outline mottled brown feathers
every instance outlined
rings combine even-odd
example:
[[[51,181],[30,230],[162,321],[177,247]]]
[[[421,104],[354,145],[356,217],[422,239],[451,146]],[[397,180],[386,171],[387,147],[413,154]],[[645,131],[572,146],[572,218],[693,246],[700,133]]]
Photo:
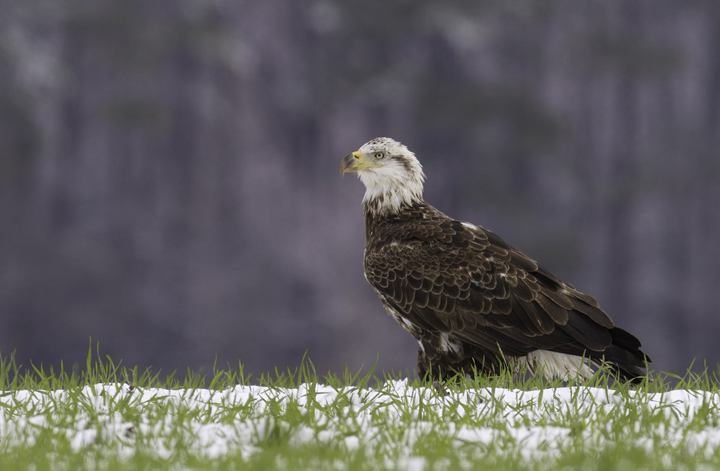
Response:
[[[526,366],[533,372],[543,371],[547,376],[592,374],[582,359],[588,359],[596,364],[608,363],[618,377],[634,380],[643,376],[646,359],[637,338],[616,326],[594,299],[562,281],[488,230],[450,218],[426,203],[422,197],[424,177],[421,164],[404,145],[389,138],[380,138],[370,141],[342,160],[341,173],[356,172],[367,189],[362,203],[366,224],[365,276],[382,300],[387,312],[418,341],[420,348],[418,358],[419,373],[439,377],[458,372],[470,373],[474,370],[495,373],[500,365]]]
[[[540,267],[534,261],[512,247],[490,231],[449,218],[426,203],[421,201],[389,217],[376,217],[366,213],[366,238],[365,275],[390,310],[410,322],[416,329],[408,329],[421,343],[419,368],[422,375],[434,364],[444,366],[449,374],[454,370],[475,367],[491,372],[498,366],[501,356],[522,356],[537,350],[546,350],[586,357],[599,362],[603,359],[615,363],[619,375],[628,379],[643,375],[644,357],[634,336],[615,327],[609,316],[599,308],[595,299],[578,291]],[[614,335],[623,342],[612,349]],[[457,344],[456,352],[447,346]]]

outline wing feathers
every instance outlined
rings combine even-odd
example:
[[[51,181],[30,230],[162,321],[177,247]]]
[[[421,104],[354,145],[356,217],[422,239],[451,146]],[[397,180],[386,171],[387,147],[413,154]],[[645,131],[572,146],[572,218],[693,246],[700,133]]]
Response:
[[[568,297],[558,292],[548,289],[547,290],[543,290],[543,294],[564,310],[569,310],[573,309],[573,304],[568,298]]]
[[[498,299],[497,298],[492,300],[492,314],[501,314],[505,315],[509,314],[512,310],[512,305],[511,301],[509,297]]]
[[[611,345],[612,339],[608,330],[597,324],[581,314],[573,311],[568,312],[568,323],[559,327],[573,338],[591,350],[601,352]]]
[[[518,280],[515,286],[513,287],[512,292],[514,296],[526,302],[530,302],[534,299],[535,293],[528,285],[525,280]]]
[[[456,299],[460,296],[460,289],[461,288],[456,285],[451,285],[446,284],[444,285],[435,285],[437,286],[441,289],[445,296]]]
[[[406,277],[407,283],[409,287],[413,290],[419,290],[422,286],[423,281],[422,278],[416,278],[411,275]],[[382,282],[378,281],[378,282],[382,287]]]
[[[534,301],[549,315],[549,316],[554,322],[560,325],[566,324],[568,320],[568,315],[567,311],[551,301],[544,291],[541,291]]]
[[[640,342],[626,331],[616,328],[608,315],[600,309],[595,299],[576,290],[503,241],[500,237],[481,228],[449,219],[423,202],[414,213],[409,210],[390,221],[368,221],[375,226],[368,228],[365,261],[365,275],[387,304],[422,331],[415,336],[420,340],[434,338],[434,345],[442,345],[437,333],[448,333],[468,343],[468,351],[483,351],[521,356],[538,349],[581,356],[586,350],[594,358],[605,355],[617,364],[621,374],[635,375],[643,367],[645,356],[640,350]]]
[[[506,275],[503,274],[494,276],[495,282],[494,286],[490,291],[495,299],[503,299],[507,298],[509,292],[509,288],[507,279]]]
[[[555,328],[555,324],[553,321],[544,311],[535,309],[534,303],[523,302],[523,301],[513,297],[513,309],[517,312],[519,316],[531,330],[536,335],[551,334]]]
[[[612,328],[614,324],[610,317],[603,311],[599,307],[590,305],[575,295],[576,291],[567,298],[571,301],[573,309],[587,316],[595,322],[606,328]]]
[[[429,294],[425,291],[419,290],[421,289],[416,289],[414,293],[414,301],[413,305],[418,308],[424,308],[428,306],[429,298]]]

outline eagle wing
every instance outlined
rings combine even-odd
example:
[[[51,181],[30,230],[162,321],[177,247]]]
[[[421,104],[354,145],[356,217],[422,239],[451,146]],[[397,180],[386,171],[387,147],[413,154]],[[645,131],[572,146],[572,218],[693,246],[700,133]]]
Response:
[[[447,333],[487,350],[512,356],[522,356],[539,349],[571,354],[595,356],[612,355],[619,364],[643,364],[644,358],[639,350],[640,342],[632,335],[615,327],[609,316],[599,308],[595,299],[578,291],[571,285],[560,280],[491,232],[476,226],[447,218],[433,217],[387,225],[370,233],[365,258],[365,275],[385,303],[422,331],[436,334]]]

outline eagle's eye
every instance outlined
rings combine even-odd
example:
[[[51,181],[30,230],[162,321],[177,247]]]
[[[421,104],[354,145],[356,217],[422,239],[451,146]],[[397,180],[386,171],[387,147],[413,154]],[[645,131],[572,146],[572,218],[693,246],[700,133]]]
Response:
[[[385,153],[380,151],[381,152],[376,152],[374,153],[374,157],[376,160],[380,160],[384,158],[385,158]]]

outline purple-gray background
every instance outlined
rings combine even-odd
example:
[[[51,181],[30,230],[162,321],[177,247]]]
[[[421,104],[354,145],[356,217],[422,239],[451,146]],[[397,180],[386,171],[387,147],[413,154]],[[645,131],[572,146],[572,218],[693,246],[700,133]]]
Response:
[[[15,352],[22,364],[83,363],[90,338],[115,360],[169,370],[242,363],[254,374],[297,365],[306,349],[321,373],[373,364],[379,352],[379,369],[413,372],[416,354],[415,341],[389,319],[362,274],[363,226],[360,202],[364,189],[356,179],[339,177],[339,160],[371,138],[389,135],[414,149],[428,175],[425,198],[445,213],[489,228],[581,290],[595,296],[618,324],[640,337],[658,369],[682,372],[695,357],[715,368],[720,358],[720,317],[716,304],[720,282],[720,8],[718,0],[668,1],[488,0],[484,1],[290,0],[0,0],[0,311],[0,354]]]

